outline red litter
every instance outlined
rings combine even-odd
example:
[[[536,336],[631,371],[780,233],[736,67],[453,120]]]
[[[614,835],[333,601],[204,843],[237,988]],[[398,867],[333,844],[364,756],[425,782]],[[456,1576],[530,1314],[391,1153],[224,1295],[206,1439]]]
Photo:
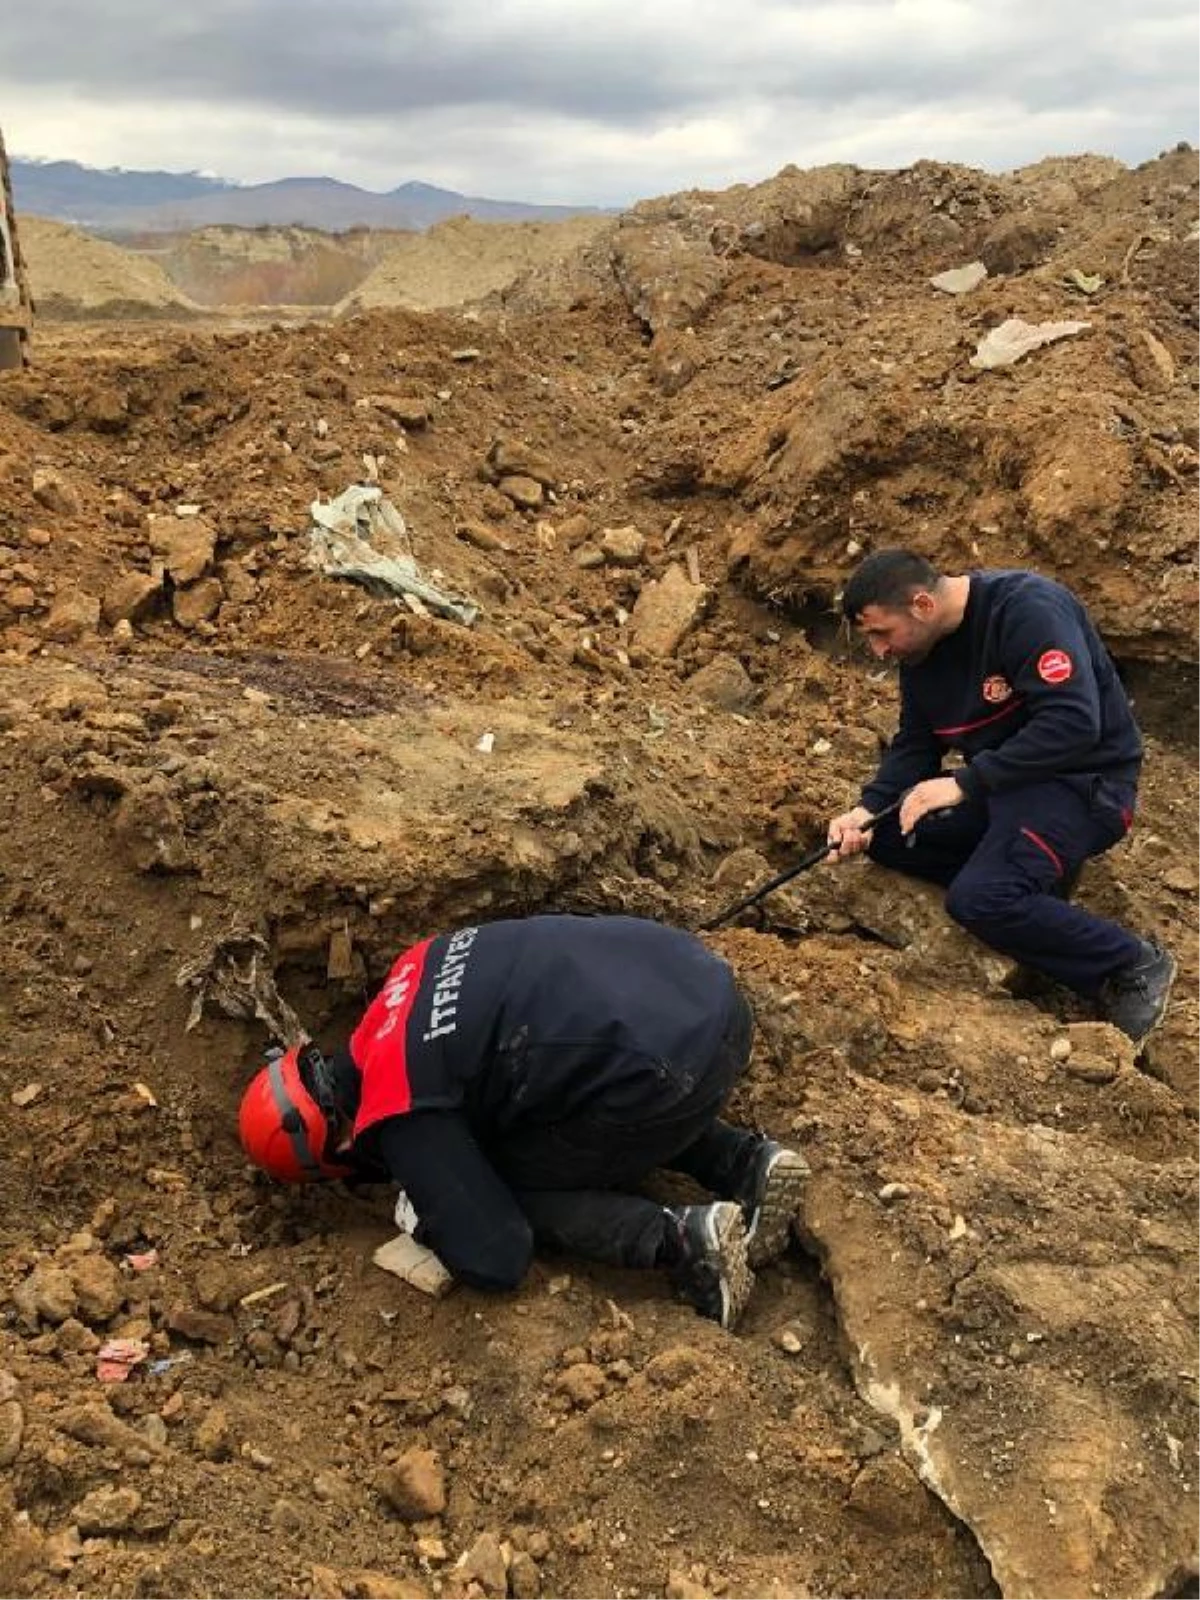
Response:
[[[130,1338],[118,1338],[106,1342],[97,1353],[96,1375],[101,1383],[118,1383],[126,1381],[134,1368],[146,1359],[149,1353],[149,1346],[144,1340]]]

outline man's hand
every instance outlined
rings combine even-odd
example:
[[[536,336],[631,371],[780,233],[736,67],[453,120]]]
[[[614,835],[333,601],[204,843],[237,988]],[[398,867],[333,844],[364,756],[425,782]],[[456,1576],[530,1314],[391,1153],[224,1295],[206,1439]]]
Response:
[[[863,851],[869,842],[869,834],[863,828],[872,820],[872,813],[861,805],[829,821],[827,833],[830,851],[827,861],[834,861],[847,858]]]
[[[929,813],[947,809],[963,802],[964,794],[953,776],[942,776],[923,781],[914,786],[905,797],[899,815],[900,832],[904,835],[909,835],[920,819]]]

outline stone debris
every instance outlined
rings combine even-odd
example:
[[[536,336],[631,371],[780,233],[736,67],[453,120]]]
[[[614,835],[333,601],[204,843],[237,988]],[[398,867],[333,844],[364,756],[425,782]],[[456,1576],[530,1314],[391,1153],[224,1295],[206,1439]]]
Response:
[[[657,657],[673,656],[688,633],[696,624],[710,600],[711,592],[707,587],[691,583],[678,563],[672,562],[660,579],[649,581],[641,590],[629,621],[631,646]]]
[[[438,1517],[446,1510],[447,1495],[444,1471],[437,1452],[419,1447],[414,1447],[406,1451],[393,1463],[381,1469],[376,1480],[379,1491],[398,1515],[406,1522],[419,1522],[427,1518]]]

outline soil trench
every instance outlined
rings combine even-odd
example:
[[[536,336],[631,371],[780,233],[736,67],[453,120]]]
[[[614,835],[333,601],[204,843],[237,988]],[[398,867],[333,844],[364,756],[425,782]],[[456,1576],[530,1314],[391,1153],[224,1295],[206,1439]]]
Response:
[[[996,176],[931,162],[897,173],[791,168],[755,188],[665,197],[528,251],[509,240],[463,284],[404,288],[403,259],[380,256],[371,294],[316,319],[249,307],[197,312],[109,247],[35,335],[35,366],[0,383],[0,781],[4,785],[0,1282],[0,1588],[11,1595],[580,1596],[1151,1596],[1195,1593],[1197,1278],[1196,155],[1184,147],[1138,169],[1081,157]],[[1034,566],[1077,591],[1109,639],[1147,738],[1137,824],[1079,883],[1082,903],[1173,948],[1181,969],[1167,1020],[1142,1055],[1066,991],[1033,992],[947,918],[936,891],[860,862],[808,871],[707,940],[735,967],[757,1013],[757,1046],[730,1113],[802,1148],[814,1169],[793,1250],[763,1272],[735,1335],[698,1319],[658,1278],[543,1256],[515,1294],[423,1297],[371,1263],[392,1227],[392,1195],[372,1185],[283,1192],[250,1171],[236,1142],[236,1104],[265,1047],[292,1025],[338,1042],[401,949],[436,930],[535,911],[628,912],[695,929],[807,852],[858,793],[896,722],[896,684],[839,629],[836,595],[860,554],[899,542],[946,567]],[[358,483],[378,486],[404,520],[410,560],[437,596],[469,597],[481,614],[472,628],[374,577],[335,578],[314,561],[309,507]],[[1009,319],[1087,325],[1003,368],[971,365],[984,335]],[[967,295],[941,293],[929,278],[979,259],[989,275]]]

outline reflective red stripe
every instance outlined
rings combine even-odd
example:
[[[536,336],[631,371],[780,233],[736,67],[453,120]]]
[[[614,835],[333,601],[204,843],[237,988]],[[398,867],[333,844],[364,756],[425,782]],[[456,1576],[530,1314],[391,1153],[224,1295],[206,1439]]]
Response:
[[[1044,852],[1054,864],[1058,876],[1063,876],[1065,871],[1062,861],[1049,843],[1033,830],[1023,827],[1019,831]]]
[[[412,1105],[407,1060],[407,1027],[420,986],[432,940],[427,940],[403,953],[393,966],[384,985],[367,1010],[350,1041],[350,1052],[362,1078],[361,1098],[354,1129],[356,1139],[372,1125],[388,1117],[406,1113]]]
[[[994,723],[1008,716],[1025,703],[1022,698],[1015,698],[1012,702],[987,716],[960,726],[934,729],[935,737],[947,738],[971,732]]]
[[[1127,833],[1133,825],[1134,817],[1134,813],[1132,808],[1128,807],[1121,807],[1121,815]]]

